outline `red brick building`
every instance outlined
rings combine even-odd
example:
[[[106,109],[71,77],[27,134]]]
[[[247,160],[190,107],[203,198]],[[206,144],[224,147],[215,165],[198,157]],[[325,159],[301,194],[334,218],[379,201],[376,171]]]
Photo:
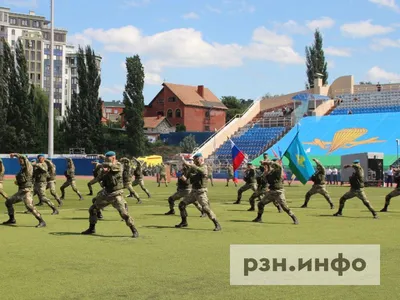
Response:
[[[210,90],[202,85],[196,86],[182,85],[167,83],[162,83],[163,88],[145,108],[144,117],[155,117],[159,115],[164,116],[172,126],[185,125],[187,131],[193,131],[197,132],[212,131],[219,129],[225,125],[226,112],[227,108]]]
[[[123,102],[119,101],[104,102],[103,100],[102,105],[102,122],[105,123],[111,122],[114,123],[121,123],[121,115],[123,112],[124,106]]]

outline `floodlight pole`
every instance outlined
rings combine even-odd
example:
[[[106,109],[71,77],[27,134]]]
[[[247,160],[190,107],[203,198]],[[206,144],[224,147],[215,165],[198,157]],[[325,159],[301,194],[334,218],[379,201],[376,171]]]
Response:
[[[54,154],[54,0],[51,0],[51,16],[50,39],[50,89],[48,115],[48,158],[52,158]]]

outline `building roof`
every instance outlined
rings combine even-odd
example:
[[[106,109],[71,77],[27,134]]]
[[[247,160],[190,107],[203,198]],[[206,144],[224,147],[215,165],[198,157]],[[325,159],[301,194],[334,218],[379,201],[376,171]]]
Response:
[[[125,107],[124,103],[120,101],[114,101],[116,100],[109,102],[104,102],[104,107],[123,107],[121,108]]]
[[[196,86],[184,85],[168,83],[163,83],[163,86],[169,89],[186,105],[206,107],[207,108],[211,108],[228,109],[208,88],[204,87],[204,93],[203,97],[197,92],[198,87]]]
[[[163,116],[158,116],[160,117],[145,117],[143,118],[144,122],[144,128],[157,128],[160,124],[162,122],[165,120],[171,126],[170,122]]]

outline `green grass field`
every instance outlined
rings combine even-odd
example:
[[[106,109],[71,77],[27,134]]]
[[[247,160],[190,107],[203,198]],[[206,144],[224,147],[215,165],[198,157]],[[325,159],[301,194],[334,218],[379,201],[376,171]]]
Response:
[[[80,202],[69,187],[65,204],[58,216],[51,216],[49,207],[38,207],[47,222],[47,228],[36,229],[37,222],[34,216],[23,214],[24,208],[20,203],[16,207],[17,226],[0,226],[0,299],[152,299],[239,299],[398,299],[400,294],[400,240],[398,232],[400,224],[400,199],[393,198],[389,213],[379,213],[380,219],[374,220],[358,198],[348,201],[342,218],[330,217],[335,212],[330,210],[325,200],[319,196],[312,198],[308,209],[300,209],[307,187],[286,187],[287,202],[301,222],[297,227],[285,213],[278,214],[274,206],[267,206],[262,223],[251,223],[257,213],[247,212],[249,192],[244,194],[242,205],[231,205],[236,196],[236,187],[225,188],[222,182],[209,189],[210,202],[223,228],[222,232],[212,232],[213,225],[210,220],[200,217],[195,207],[189,206],[189,229],[173,229],[180,220],[179,216],[163,216],[168,209],[166,198],[175,190],[174,182],[167,188],[157,187],[155,181],[146,181],[147,185],[153,196],[150,200],[143,196],[144,204],[138,206],[135,200],[127,198],[140,235],[140,239],[131,239],[130,231],[111,206],[103,212],[105,219],[97,224],[97,234],[93,236],[83,236],[79,234],[88,227],[88,209],[92,198],[88,196]],[[381,286],[230,286],[229,275],[229,244],[381,244]],[[380,211],[384,202],[384,195],[391,190],[387,188],[367,188],[367,194],[374,208]],[[337,207],[339,197],[348,188],[332,186],[329,190]],[[11,195],[16,188],[10,180],[5,183],[5,190]],[[82,193],[87,194],[86,180],[79,180],[78,185]],[[6,208],[2,205],[0,209],[0,221],[7,221]],[[144,192],[136,189],[142,197]]]

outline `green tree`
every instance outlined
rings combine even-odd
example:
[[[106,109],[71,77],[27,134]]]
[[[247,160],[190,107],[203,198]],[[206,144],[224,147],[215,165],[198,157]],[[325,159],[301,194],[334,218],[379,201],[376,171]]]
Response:
[[[176,126],[176,132],[186,132],[186,126],[184,124],[180,124]]]
[[[314,34],[314,40],[313,44],[305,49],[306,55],[306,69],[307,81],[306,88],[314,88],[314,81],[316,73],[322,74],[322,84],[324,85],[328,83],[327,61],[325,61],[325,57],[323,49],[323,38],[321,33],[317,28]]]
[[[192,153],[192,152],[197,146],[197,144],[194,136],[192,135],[188,135],[181,141],[179,145],[181,148],[183,153]]]
[[[228,109],[226,113],[226,122],[227,122],[233,118],[238,114],[242,114],[253,102],[253,100],[249,99],[248,100],[242,99],[238,99],[237,97],[233,96],[222,96],[221,99],[222,102]]]
[[[144,104],[143,88],[144,86],[144,69],[139,56],[135,54],[135,56],[126,58],[127,77],[126,81],[125,90],[123,94],[124,110],[124,117],[126,129],[128,137],[128,149],[130,149],[132,155],[137,157],[145,154],[146,150],[146,139],[143,128],[144,124],[143,118]]]
[[[31,88],[30,97],[34,107],[33,110],[34,114],[34,126],[36,131],[35,134],[35,141],[36,143],[35,148],[36,148],[35,152],[45,152],[47,148],[48,134],[48,108],[49,100],[47,95],[40,87],[32,85]]]

